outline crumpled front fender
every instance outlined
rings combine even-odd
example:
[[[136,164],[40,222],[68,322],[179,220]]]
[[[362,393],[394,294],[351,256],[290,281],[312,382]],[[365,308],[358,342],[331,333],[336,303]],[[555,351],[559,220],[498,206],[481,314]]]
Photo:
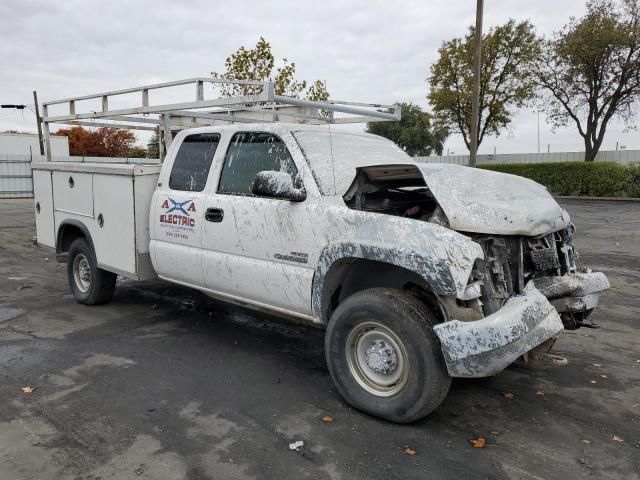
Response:
[[[500,310],[480,320],[465,322],[454,320],[435,325],[434,330],[439,339],[449,374],[453,377],[485,377],[495,375],[524,354],[556,335],[563,330],[563,324],[556,310],[547,299],[536,287],[532,280],[526,285],[522,294],[509,299]]]

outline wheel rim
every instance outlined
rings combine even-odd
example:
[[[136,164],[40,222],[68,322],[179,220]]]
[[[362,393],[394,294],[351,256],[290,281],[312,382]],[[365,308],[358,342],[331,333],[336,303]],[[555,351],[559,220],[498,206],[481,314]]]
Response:
[[[347,361],[350,372],[360,386],[368,392],[376,396],[383,397],[391,396],[401,391],[407,381],[409,370],[409,363],[406,347],[400,338],[389,328],[377,322],[369,321],[358,325],[352,329],[347,340]]]
[[[91,270],[89,262],[86,256],[82,254],[78,254],[74,257],[73,266],[74,280],[77,287],[82,293],[86,293],[89,289],[91,284]]]

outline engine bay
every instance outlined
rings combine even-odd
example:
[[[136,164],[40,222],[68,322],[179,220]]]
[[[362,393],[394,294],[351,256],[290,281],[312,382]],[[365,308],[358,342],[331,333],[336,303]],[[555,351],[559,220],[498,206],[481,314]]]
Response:
[[[365,170],[360,170],[352,186],[343,197],[346,205],[355,210],[374,212],[426,221],[448,227],[448,222],[438,203],[422,178],[413,176],[403,175],[388,176],[381,179],[371,179]]]

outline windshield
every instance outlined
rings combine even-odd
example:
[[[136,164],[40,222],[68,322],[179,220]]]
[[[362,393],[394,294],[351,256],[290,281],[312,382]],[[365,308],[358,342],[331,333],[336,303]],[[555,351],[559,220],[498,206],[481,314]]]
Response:
[[[396,164],[410,164],[414,163],[408,155],[390,140],[374,135],[357,134],[342,132],[325,132],[314,130],[301,130],[292,132],[312,170],[322,194],[327,195],[343,195],[352,183],[355,176],[357,167],[377,165]]]

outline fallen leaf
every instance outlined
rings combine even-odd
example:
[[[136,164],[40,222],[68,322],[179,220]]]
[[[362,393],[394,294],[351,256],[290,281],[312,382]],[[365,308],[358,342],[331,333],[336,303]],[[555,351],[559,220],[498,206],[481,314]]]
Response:
[[[613,440],[619,443],[624,443],[624,439],[623,438],[613,434],[612,439]]]
[[[544,390],[542,389],[540,389],[536,391],[536,395],[539,395],[544,396],[545,394]]]
[[[511,393],[503,393],[504,397],[510,400],[511,399],[513,399],[514,395]]]
[[[322,417],[322,421],[326,423],[330,423],[334,421],[334,419],[333,417],[329,415],[326,415]]]
[[[404,454],[410,456],[414,456],[416,455],[416,451],[413,449],[408,447],[403,450],[403,452]]]
[[[582,442],[586,444],[590,444],[591,442],[590,440],[586,439],[582,439]]]
[[[484,448],[486,444],[486,439],[481,437],[479,438],[470,440],[471,443],[474,448]]]
[[[22,387],[23,394],[24,393],[31,393],[35,390],[31,387],[27,387]]]
[[[598,382],[595,380],[591,380],[590,382],[591,384],[595,384]]]
[[[604,379],[608,378],[608,375],[604,374],[603,374],[600,375],[601,378],[606,378]]]

